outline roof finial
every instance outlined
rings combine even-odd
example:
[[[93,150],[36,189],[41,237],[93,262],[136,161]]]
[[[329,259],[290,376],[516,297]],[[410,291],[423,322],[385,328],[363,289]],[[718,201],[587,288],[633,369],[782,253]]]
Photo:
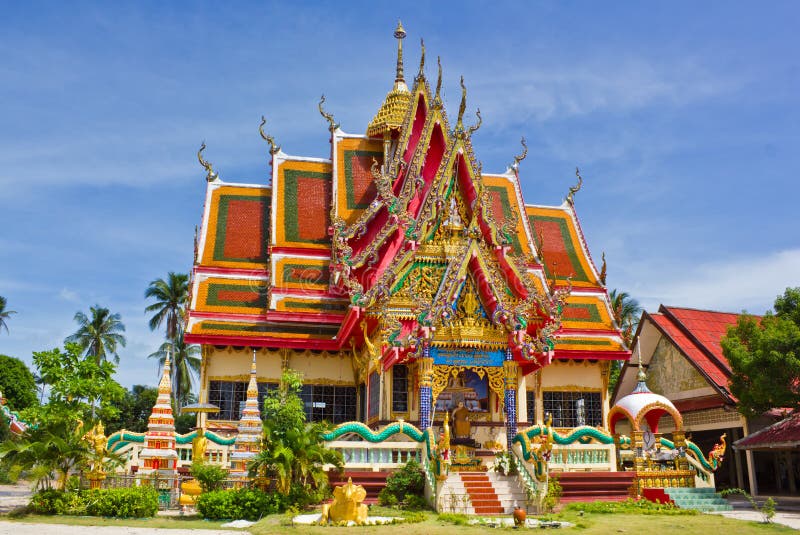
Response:
[[[606,284],[607,268],[605,251],[602,254],[602,263],[601,272],[599,278],[600,281],[603,286],[607,285]]]
[[[569,192],[566,200],[570,205],[574,205],[574,194],[581,190],[583,180],[578,167],[576,167],[576,171],[575,173],[578,179],[578,181],[576,185],[569,188]]]
[[[323,94],[318,105],[318,109],[320,113],[325,119],[329,124],[329,130],[332,134],[340,125],[335,122],[333,115],[324,111],[323,106],[326,99],[324,94]]]
[[[437,56],[438,74],[435,92],[434,102],[434,106],[441,106],[441,95],[442,75],[442,71],[441,60],[440,56]]]
[[[459,130],[463,131],[463,118],[466,108],[466,98],[467,92],[465,84],[463,74],[460,79],[460,83],[462,91],[461,101],[459,107],[456,126],[456,130],[459,131]]]
[[[206,178],[208,182],[212,182],[218,178],[218,173],[215,173],[211,164],[202,158],[202,154],[206,147],[205,141],[203,141],[197,155],[198,160],[201,165],[205,168],[207,172],[207,176]]]
[[[473,126],[467,128],[467,136],[469,137],[482,126],[482,118],[479,107],[476,111],[477,121],[477,123]]]
[[[280,151],[280,146],[276,144],[274,137],[265,133],[263,128],[266,123],[266,118],[262,114],[262,121],[259,127],[259,132],[262,138],[263,139],[270,144],[270,154],[273,155]]]
[[[513,161],[512,168],[517,174],[521,162],[527,157],[528,149],[524,135],[521,139],[521,143],[523,150],[521,154],[514,156]]]
[[[251,375],[255,375],[256,373],[256,349],[254,346],[252,350],[253,352],[253,356],[251,366]]]
[[[426,51],[423,37],[420,39],[421,47],[421,51],[420,62],[419,67],[418,78],[422,78],[424,76],[425,58],[425,53]]]
[[[407,36],[400,20],[398,20],[398,24],[394,32],[394,36],[398,41],[398,51],[396,69],[396,77],[395,84],[405,83],[403,68],[403,59],[402,40]]]

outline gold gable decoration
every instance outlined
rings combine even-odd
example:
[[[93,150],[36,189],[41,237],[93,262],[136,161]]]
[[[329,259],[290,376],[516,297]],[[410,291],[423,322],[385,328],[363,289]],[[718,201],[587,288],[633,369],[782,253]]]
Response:
[[[395,84],[393,88],[387,95],[376,115],[370,123],[367,130],[367,135],[371,137],[379,137],[387,135],[393,130],[399,130],[403,125],[411,102],[412,96],[405,82],[403,72],[402,40],[407,36],[399,20],[394,35],[398,41],[398,53]]]

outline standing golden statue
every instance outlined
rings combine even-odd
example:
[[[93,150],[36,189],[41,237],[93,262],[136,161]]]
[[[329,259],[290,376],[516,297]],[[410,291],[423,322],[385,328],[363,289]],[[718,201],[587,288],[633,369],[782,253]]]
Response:
[[[90,481],[90,488],[100,488],[102,480],[104,480],[106,476],[104,469],[104,461],[107,451],[107,438],[104,433],[104,427],[102,423],[98,421],[93,427],[82,436],[82,440],[88,442],[91,450],[89,470],[87,477]]]
[[[207,448],[208,440],[205,435],[205,431],[203,427],[199,427],[197,430],[197,435],[192,441],[192,458],[193,462],[204,462]]]

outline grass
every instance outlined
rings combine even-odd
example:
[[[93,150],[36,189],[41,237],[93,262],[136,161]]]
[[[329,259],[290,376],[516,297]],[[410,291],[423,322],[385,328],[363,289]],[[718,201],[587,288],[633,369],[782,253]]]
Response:
[[[647,533],[693,535],[713,535],[795,533],[791,528],[773,524],[769,525],[730,519],[715,515],[609,514],[588,513],[581,515],[576,511],[569,511],[556,515],[550,515],[548,519],[564,520],[575,524],[576,528],[565,531],[577,535],[612,534],[618,533],[636,535]],[[288,526],[286,515],[270,515],[250,528],[249,532],[255,535],[289,534],[352,535],[376,534],[383,535],[410,535],[414,534],[435,535],[476,535],[486,533],[488,528],[482,526],[456,525],[451,521],[440,520],[434,512],[424,512],[424,521],[417,523],[353,528],[313,526]],[[13,521],[31,523],[108,526],[120,527],[124,526],[156,528],[219,529],[222,522],[201,521],[195,517],[159,517],[152,519],[116,519],[57,516],[53,517],[32,515]],[[402,511],[376,507],[370,512],[374,515],[387,516],[404,516]],[[510,527],[497,531],[511,531]],[[0,517],[3,521],[9,518]]]

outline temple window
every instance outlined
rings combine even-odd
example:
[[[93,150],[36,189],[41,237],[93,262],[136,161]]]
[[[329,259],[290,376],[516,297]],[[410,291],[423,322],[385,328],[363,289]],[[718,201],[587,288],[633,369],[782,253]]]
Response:
[[[536,391],[527,390],[526,393],[527,420],[527,421],[532,423],[532,424],[536,422],[536,411],[535,413],[536,405]]]
[[[543,392],[543,407],[546,419],[548,414],[552,415],[552,426],[563,428],[572,428],[584,425],[593,426],[602,426],[602,405],[600,392],[575,392],[571,391],[561,392]]]
[[[304,403],[305,411],[308,421],[320,421],[324,420],[336,424],[356,420],[356,387],[348,386],[308,385],[302,385],[301,397]]]
[[[222,420],[238,420],[241,416],[247,396],[247,382],[243,381],[212,381],[209,382],[209,402],[220,407],[220,411],[215,417],[215,419]],[[258,383],[259,396],[258,397],[259,408],[262,408],[264,398],[269,390],[277,388],[277,383]]]
[[[380,396],[380,381],[378,372],[374,372],[369,375],[368,402],[368,420],[379,416]]]
[[[404,365],[395,365],[392,369],[392,411],[403,413],[408,412],[408,368]]]

